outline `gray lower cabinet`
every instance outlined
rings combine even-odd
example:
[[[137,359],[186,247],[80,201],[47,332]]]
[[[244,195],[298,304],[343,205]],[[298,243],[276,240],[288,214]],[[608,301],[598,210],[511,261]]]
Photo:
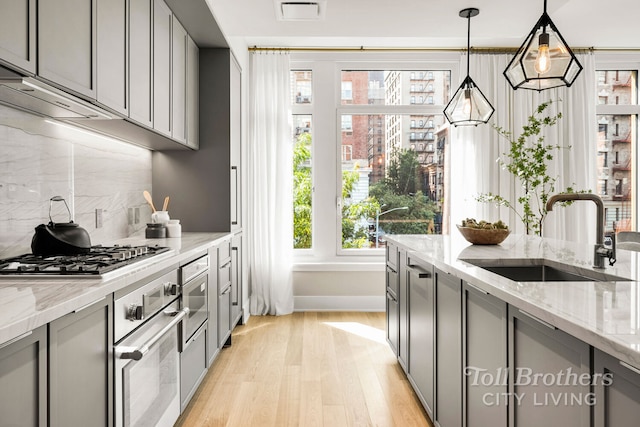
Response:
[[[208,366],[207,354],[208,326],[206,321],[184,345],[180,357],[180,368],[181,376],[180,380],[181,388],[181,411],[184,410],[195,393],[206,374]]]
[[[386,339],[395,355],[398,356],[399,334],[399,304],[398,299],[399,277],[399,273],[387,264],[386,269]]]
[[[207,349],[207,366],[211,365],[219,353],[218,338],[218,251],[218,247],[214,246],[208,249],[209,261],[208,282],[207,296],[208,300],[207,305],[209,310],[208,315],[207,328],[206,333],[207,337],[206,341]]]
[[[32,73],[36,73],[36,0],[0,0],[0,40],[0,60],[12,65],[23,69]]]
[[[51,322],[49,328],[49,426],[113,426],[113,375],[112,346],[113,340],[112,317],[112,299],[107,297],[102,300]]]
[[[127,89],[128,73],[128,47],[127,49],[129,0],[97,0],[97,19],[96,40],[97,44],[96,55],[96,98],[98,102],[123,115],[128,115],[128,93]]]
[[[153,7],[153,101],[153,128],[157,131],[167,136],[171,137],[171,92],[172,88],[171,81],[172,59],[171,55],[172,39],[172,33],[171,33],[173,18],[172,12],[163,0],[154,0]]]
[[[584,385],[572,379],[583,375],[590,377],[590,349],[587,344],[543,321],[513,306],[509,306],[509,364],[512,368],[509,389],[510,396],[509,409],[509,425],[518,427],[539,426],[542,420],[553,421],[553,425],[568,427],[590,427],[591,406],[585,402],[591,390],[589,384]]]
[[[595,398],[593,427],[636,427],[640,422],[640,369],[619,360],[595,348],[594,353],[594,373],[593,378]]]
[[[0,425],[9,426],[42,427],[47,426],[47,335],[46,326],[42,326],[18,339],[0,345]]]
[[[242,233],[237,233],[233,235],[231,242],[231,260],[232,272],[231,283],[231,310],[232,328],[242,322],[243,314],[243,287],[242,272],[243,268],[242,261],[242,243],[243,237]]]
[[[398,302],[399,317],[398,360],[405,373],[408,373],[409,359],[409,300],[409,296],[406,265],[407,261],[406,250],[397,250],[397,265],[399,275]]]
[[[508,427],[508,407],[505,397],[508,390],[507,303],[465,282],[463,286],[463,307],[464,379],[463,385],[464,391],[465,410],[463,415],[466,427]]]
[[[232,268],[231,256],[219,260],[220,265],[218,271],[218,344],[220,349],[226,345],[230,344],[230,339],[232,327],[231,310],[231,298],[232,284],[231,282]],[[227,247],[227,243],[221,245]],[[219,253],[223,250],[221,246]],[[230,240],[228,243],[230,249]],[[229,248],[229,254],[231,253]]]
[[[153,127],[153,116],[152,97],[153,93],[152,80],[153,67],[152,54],[153,4],[155,0],[130,0],[129,27],[129,118],[148,127]]]
[[[434,417],[434,373],[435,361],[434,344],[435,322],[435,293],[433,273],[433,267],[428,264],[416,264],[408,258],[407,275],[407,286],[409,294],[409,344],[408,377],[426,410],[430,417]]]
[[[441,427],[462,427],[462,414],[463,410],[462,393],[462,293],[462,284],[460,279],[448,273],[435,269],[436,305],[436,323],[435,348],[436,360],[434,421]]]
[[[38,75],[48,80],[86,97],[96,99],[96,72],[95,61],[96,41],[96,0],[58,0],[54,1],[38,1],[38,62],[37,67]]]

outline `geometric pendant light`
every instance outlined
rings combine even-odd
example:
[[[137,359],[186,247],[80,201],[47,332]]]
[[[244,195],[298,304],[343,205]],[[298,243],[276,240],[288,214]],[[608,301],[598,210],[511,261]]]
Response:
[[[581,71],[582,67],[547,13],[547,1],[544,0],[544,10],[542,15],[503,73],[514,89],[522,88],[540,91],[561,86],[571,86]]]
[[[480,11],[476,8],[468,8],[460,11],[459,16],[468,19],[467,68],[467,75],[458,89],[445,108],[444,114],[448,121],[455,126],[476,125],[487,122],[495,110],[471,78],[469,74],[470,38],[470,18],[478,15]]]

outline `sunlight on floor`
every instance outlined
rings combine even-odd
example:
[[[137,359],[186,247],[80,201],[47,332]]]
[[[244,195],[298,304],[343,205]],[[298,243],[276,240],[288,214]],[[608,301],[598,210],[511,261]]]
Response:
[[[386,344],[386,338],[385,331],[366,325],[356,322],[322,322],[327,325],[353,334],[370,340],[379,343]]]

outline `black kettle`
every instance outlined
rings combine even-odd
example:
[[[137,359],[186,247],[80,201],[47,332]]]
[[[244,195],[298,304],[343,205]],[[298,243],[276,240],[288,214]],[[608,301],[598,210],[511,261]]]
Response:
[[[90,237],[87,231],[72,221],[70,210],[64,198],[59,196],[55,196],[50,199],[49,214],[50,222],[47,224],[40,224],[35,229],[35,233],[32,239],[31,248],[34,255],[44,256],[61,255],[76,255],[89,252],[91,247]],[[51,208],[54,201],[63,201],[69,213],[69,222],[65,223],[54,223],[51,217]]]

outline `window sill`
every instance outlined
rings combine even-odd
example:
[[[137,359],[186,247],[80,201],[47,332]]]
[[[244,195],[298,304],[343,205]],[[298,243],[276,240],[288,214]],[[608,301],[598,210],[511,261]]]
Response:
[[[306,263],[295,263],[292,267],[292,271],[297,272],[322,272],[337,271],[360,272],[378,271],[382,272],[385,271],[385,265],[383,261],[378,262],[328,262]]]

